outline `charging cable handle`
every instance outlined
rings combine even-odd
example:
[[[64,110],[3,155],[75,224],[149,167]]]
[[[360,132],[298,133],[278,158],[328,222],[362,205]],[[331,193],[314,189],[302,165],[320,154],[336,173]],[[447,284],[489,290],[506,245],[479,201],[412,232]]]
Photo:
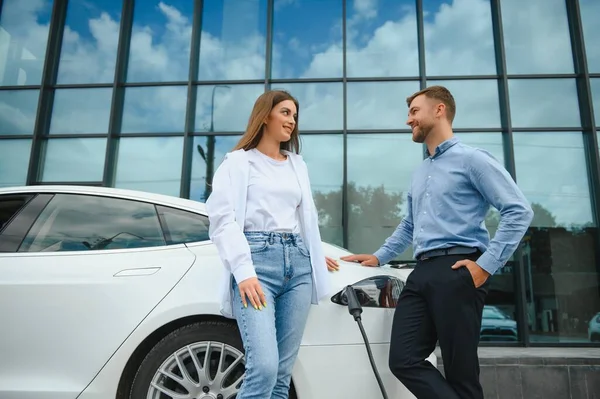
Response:
[[[368,339],[363,327],[361,317],[362,311],[362,307],[358,299],[356,292],[352,286],[347,286],[345,290],[346,293],[348,310],[358,324],[365,344],[370,362],[376,378],[384,399],[388,399],[386,391],[378,371],[373,357]]]

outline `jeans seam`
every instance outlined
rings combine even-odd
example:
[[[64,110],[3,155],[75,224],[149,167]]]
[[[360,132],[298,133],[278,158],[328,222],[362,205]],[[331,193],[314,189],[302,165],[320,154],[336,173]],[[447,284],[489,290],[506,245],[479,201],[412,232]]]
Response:
[[[243,332],[245,340],[245,348],[246,363],[250,363],[251,355],[251,343],[250,336],[248,333],[247,319],[246,316],[244,309],[241,309],[240,316],[242,318]]]

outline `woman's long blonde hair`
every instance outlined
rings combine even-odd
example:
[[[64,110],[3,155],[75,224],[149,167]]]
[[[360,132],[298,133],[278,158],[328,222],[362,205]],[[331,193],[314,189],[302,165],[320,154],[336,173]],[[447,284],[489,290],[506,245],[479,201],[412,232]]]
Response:
[[[259,96],[255,103],[247,125],[246,131],[233,150],[243,149],[247,151],[251,149],[256,148],[262,137],[265,126],[264,122],[267,118],[274,107],[281,102],[287,100],[293,101],[297,110],[297,116],[299,113],[299,102],[290,94],[283,90],[272,90],[266,92]],[[281,142],[280,148],[298,154],[300,151],[300,145],[298,129],[298,116],[295,117],[296,122],[289,141],[285,142]]]

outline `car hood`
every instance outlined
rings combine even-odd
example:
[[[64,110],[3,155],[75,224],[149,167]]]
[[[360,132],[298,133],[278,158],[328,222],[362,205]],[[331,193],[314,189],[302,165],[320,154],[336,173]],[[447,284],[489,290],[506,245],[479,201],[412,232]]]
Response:
[[[334,259],[337,260],[340,265],[340,270],[342,270],[349,276],[354,276],[351,278],[368,277],[378,275],[388,275],[395,276],[405,283],[413,268],[394,268],[387,264],[379,267],[371,267],[363,266],[356,262],[347,262],[340,259],[343,256],[352,255],[353,253],[339,246],[327,243],[323,243],[323,248],[325,255]],[[350,282],[354,283],[355,281]]]
[[[482,321],[482,326],[489,327],[501,327],[516,328],[516,321],[507,319],[483,318]]]

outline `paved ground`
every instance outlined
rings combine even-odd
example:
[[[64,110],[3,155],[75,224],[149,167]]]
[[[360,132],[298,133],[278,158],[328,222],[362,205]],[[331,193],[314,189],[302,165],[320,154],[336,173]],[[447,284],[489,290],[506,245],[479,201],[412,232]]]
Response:
[[[600,348],[525,348],[481,347],[479,351],[481,370],[481,382],[484,389],[485,399],[600,399]],[[443,374],[443,365],[439,348],[436,348],[440,370]]]

